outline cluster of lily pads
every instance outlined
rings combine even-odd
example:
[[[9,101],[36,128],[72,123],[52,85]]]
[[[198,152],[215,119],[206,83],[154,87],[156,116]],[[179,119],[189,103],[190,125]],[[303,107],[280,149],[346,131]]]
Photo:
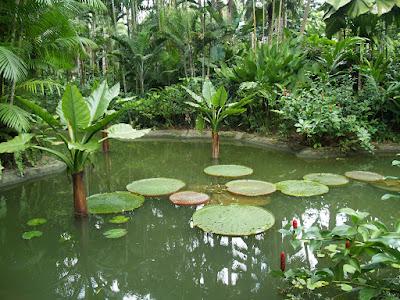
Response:
[[[46,223],[47,223],[47,220],[44,218],[35,218],[31,219],[26,223],[27,225],[35,228],[35,230],[27,231],[22,234],[22,238],[26,240],[29,240],[33,238],[41,237],[43,234],[43,232],[36,229],[36,227],[37,227]]]

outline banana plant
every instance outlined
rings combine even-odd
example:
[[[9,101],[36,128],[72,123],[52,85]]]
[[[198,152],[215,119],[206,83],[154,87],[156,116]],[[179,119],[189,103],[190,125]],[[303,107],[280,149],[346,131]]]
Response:
[[[99,138],[96,134],[105,128],[111,122],[120,116],[125,110],[129,109],[132,105],[126,105],[118,111],[108,111],[111,101],[119,95],[119,84],[109,88],[105,81],[95,88],[89,97],[84,98],[77,87],[73,85],[67,85],[57,110],[58,118],[53,117],[50,113],[33,102],[20,97],[16,98],[20,105],[29,110],[48,124],[65,146],[65,152],[58,151],[51,148],[37,145],[31,147],[48,152],[64,162],[67,166],[67,168],[72,177],[73,187],[74,206],[75,216],[86,217],[88,213],[86,199],[86,192],[84,182],[84,169],[92,154],[98,150],[101,143],[104,139]],[[136,130],[132,129],[127,133],[125,126],[122,134],[125,140],[130,140],[138,138],[146,134],[150,130]],[[118,129],[122,126],[112,125],[108,130],[113,134],[105,138],[118,138]],[[68,135],[65,134],[65,126],[67,129]]]
[[[216,90],[212,83],[208,79],[204,81],[202,88],[202,95],[198,95],[186,87],[183,87],[187,92],[196,102],[187,102],[185,103],[197,109],[199,114],[196,121],[196,128],[200,130],[204,128],[205,122],[210,125],[212,133],[212,158],[215,159],[219,158],[219,130],[223,121],[228,117],[241,114],[246,111],[246,106],[251,100],[250,96],[235,102],[228,101],[228,96],[227,92],[223,86],[220,87]]]

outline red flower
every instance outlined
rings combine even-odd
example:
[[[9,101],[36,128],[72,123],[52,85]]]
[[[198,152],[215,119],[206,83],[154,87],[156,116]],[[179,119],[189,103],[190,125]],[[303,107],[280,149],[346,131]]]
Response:
[[[345,245],[346,249],[349,249],[351,246],[351,242],[348,240],[346,240]]]
[[[295,219],[293,219],[292,224],[293,229],[297,229],[298,227],[298,221]]]
[[[284,252],[282,251],[280,255],[280,268],[282,272],[284,272],[286,267],[286,257]]]

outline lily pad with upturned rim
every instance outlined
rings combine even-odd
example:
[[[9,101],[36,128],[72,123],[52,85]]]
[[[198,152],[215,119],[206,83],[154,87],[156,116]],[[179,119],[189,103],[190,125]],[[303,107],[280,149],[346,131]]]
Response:
[[[134,181],[126,186],[127,190],[133,193],[149,197],[154,197],[173,194],[181,189],[185,186],[184,182],[180,180],[168,178],[150,178],[144,179]]]
[[[235,194],[247,196],[253,196],[251,197],[258,196],[267,195],[272,193],[276,191],[276,187],[275,184],[263,181],[255,180],[234,180],[226,183],[227,190],[232,193]]]
[[[338,186],[347,184],[349,181],[349,179],[342,175],[330,173],[310,173],[312,174],[308,174],[303,177],[304,180],[314,181],[328,186]]]
[[[306,180],[288,180],[286,181],[281,181],[276,184],[277,189],[281,191],[284,194],[297,197],[308,197],[320,195],[324,194],[329,192],[329,187],[320,183],[312,181]]]
[[[371,185],[384,190],[394,192],[400,192],[400,179],[388,178],[384,178],[386,179],[374,182],[371,182]]]
[[[193,225],[200,228],[204,231],[227,236],[245,236],[258,234],[264,232],[272,227],[275,222],[274,216],[268,211],[259,207],[244,205],[230,205],[226,206],[218,205],[210,205],[196,211],[193,215]]]
[[[218,193],[214,193],[211,197],[210,202],[210,204],[225,205],[244,205],[259,206],[263,206],[267,205],[271,202],[271,198],[270,198],[266,196],[255,196],[251,197],[247,196],[233,194],[229,192],[225,191],[225,192]]]
[[[128,231],[124,228],[117,228],[115,229],[111,229],[104,232],[103,234],[106,238],[113,239],[114,239],[122,237],[126,235]]]
[[[32,218],[34,219],[30,219],[27,223],[28,226],[37,226],[42,225],[48,222],[47,221],[45,218]]]
[[[109,223],[116,224],[122,224],[127,222],[131,219],[129,217],[121,215],[117,215],[119,216],[114,216],[113,218],[109,220]]]
[[[124,192],[120,191],[120,192],[97,194],[91,196],[87,198],[88,209],[90,213],[95,214],[101,214],[120,213],[126,211],[130,211],[138,208],[143,205],[144,201],[144,197],[142,196],[133,194],[128,192]]]
[[[187,206],[196,205],[200,205],[206,203],[210,200],[210,198],[207,194],[191,191],[181,191],[183,192],[178,192],[173,194],[169,197],[170,201],[174,203],[176,205]]]
[[[232,178],[245,176],[250,175],[254,172],[253,171],[252,169],[248,167],[240,165],[212,165],[214,166],[205,167],[204,172],[208,175],[219,177],[228,177]]]
[[[25,232],[22,234],[22,238],[26,240],[30,240],[30,239],[39,237],[43,235],[43,232],[35,230],[36,231],[29,231]]]
[[[350,171],[345,173],[345,176],[352,179],[360,181],[369,182],[373,182],[380,181],[385,179],[383,175],[374,172],[364,171]]]

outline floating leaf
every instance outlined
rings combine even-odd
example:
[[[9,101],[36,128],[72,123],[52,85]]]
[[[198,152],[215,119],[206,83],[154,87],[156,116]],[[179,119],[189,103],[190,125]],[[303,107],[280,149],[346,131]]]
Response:
[[[88,208],[89,212],[93,214],[97,214],[120,213],[126,211],[130,211],[135,209],[143,205],[144,201],[144,197],[137,195],[132,194],[128,192],[115,192],[111,193],[96,194],[91,196],[87,198]]]
[[[383,179],[385,180],[374,181],[376,182],[370,183],[374,186],[381,189],[388,191],[396,192],[400,192],[400,180],[396,178],[397,179],[387,178]]]
[[[125,236],[127,234],[127,230],[123,228],[118,228],[116,229],[111,229],[104,232],[103,234],[106,238],[113,239],[119,238]]]
[[[384,180],[384,176],[381,175],[377,173],[365,171],[350,171],[345,173],[345,176],[352,179],[362,181],[369,182],[373,182],[380,181]]]
[[[204,170],[205,173],[212,176],[223,177],[240,177],[249,175],[253,173],[253,169],[244,166],[238,165],[214,165],[206,168]]]
[[[30,240],[30,239],[42,236],[43,233],[40,231],[27,231],[29,232],[25,232],[22,234],[22,238],[26,240]]]
[[[227,236],[244,236],[257,234],[266,231],[274,225],[275,219],[273,215],[268,211],[262,208],[253,206],[230,205],[226,206],[216,205],[210,205],[196,211],[193,215],[193,224],[206,232],[210,232]]]
[[[335,186],[344,185],[348,183],[349,181],[346,177],[341,175],[330,173],[310,173],[312,174],[308,174],[303,177],[304,180],[314,181],[328,186]]]
[[[144,179],[132,182],[126,186],[127,190],[133,193],[140,194],[140,195],[152,197],[172,194],[180,190],[185,186],[184,182],[176,179],[164,178],[150,178],[148,179]]]
[[[203,204],[209,201],[210,197],[206,194],[192,191],[181,191],[183,192],[178,192],[173,194],[169,197],[170,201],[174,203],[176,205],[188,206],[193,205],[198,205]]]
[[[382,200],[398,199],[400,199],[400,195],[386,194],[382,196],[381,199]]]
[[[317,182],[305,180],[289,180],[285,181],[282,181],[276,184],[277,189],[283,193],[287,195],[299,197],[306,197],[320,195],[329,192],[329,188],[327,186]]]
[[[226,183],[227,190],[232,193],[247,196],[256,196],[267,195],[272,193],[276,191],[276,188],[275,184],[263,181],[255,180],[234,180]]]
[[[129,217],[121,215],[117,215],[119,216],[116,216],[109,220],[109,223],[118,224],[120,224],[128,222],[130,219]]]
[[[264,206],[270,203],[271,199],[264,196],[248,197],[250,196],[237,195],[227,192],[223,192],[221,193],[216,193],[212,195],[211,200],[211,204],[230,205],[234,204],[241,205],[262,206]]]
[[[107,129],[108,137],[111,138],[124,141],[128,141],[136,139],[141,137],[145,135],[150,132],[150,129],[146,129],[140,130],[133,129],[131,125],[123,123],[119,123],[121,124],[117,124],[113,125]]]
[[[47,220],[44,218],[36,218],[29,220],[27,223],[27,225],[32,226],[36,226],[41,225],[47,223]]]

